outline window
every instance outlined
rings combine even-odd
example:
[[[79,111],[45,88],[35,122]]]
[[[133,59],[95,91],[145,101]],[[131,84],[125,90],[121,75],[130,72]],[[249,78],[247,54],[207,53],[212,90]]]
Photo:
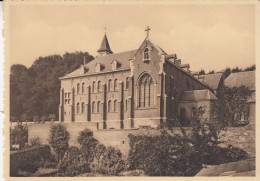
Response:
[[[80,84],[78,82],[77,87],[77,94],[79,94],[80,90]]]
[[[144,50],[144,60],[149,60],[149,48],[147,46]]]
[[[84,113],[85,107],[84,102],[82,102],[81,109],[81,113]]]
[[[127,77],[126,80],[126,89],[130,88],[129,87],[129,77]]]
[[[80,105],[81,104],[77,103],[77,108],[76,112],[79,113],[80,111]]]
[[[198,110],[198,114],[197,112],[199,118],[203,118],[202,117],[205,111],[201,105]]]
[[[154,84],[152,78],[149,74],[145,73],[140,79],[139,84],[139,107],[150,107],[154,105]]]
[[[85,92],[85,83],[82,83],[82,94],[86,93]]]
[[[111,112],[111,100],[109,100],[108,103],[108,112]]]
[[[190,90],[190,81],[188,76],[186,79],[187,86],[187,90]]]
[[[98,81],[98,92],[101,92],[101,81]]]
[[[112,70],[116,70],[117,68],[117,61],[115,59],[112,63]]]
[[[68,104],[70,104],[70,93],[65,93],[64,99],[65,101],[65,105]]]
[[[71,93],[69,91],[68,96],[68,104],[70,104],[70,97]]]
[[[116,78],[114,81],[114,90],[118,90],[118,80]]]
[[[100,110],[100,101],[98,101],[97,104],[97,111],[99,114]]]
[[[97,63],[96,66],[96,72],[100,72],[101,71],[101,67],[100,63]]]
[[[197,118],[197,111],[195,107],[192,107],[191,112],[191,118]]]
[[[95,111],[95,102],[92,102],[92,113],[96,112]]]
[[[94,94],[95,90],[95,85],[96,87],[95,82],[96,81],[93,81],[92,86],[92,91]]]
[[[117,112],[117,100],[115,100],[114,103],[114,112]]]
[[[125,111],[127,111],[127,99],[125,102]]]
[[[65,93],[65,103],[66,105],[68,100],[67,99],[67,93]]]
[[[108,90],[109,92],[112,91],[112,82],[111,78],[108,82]]]

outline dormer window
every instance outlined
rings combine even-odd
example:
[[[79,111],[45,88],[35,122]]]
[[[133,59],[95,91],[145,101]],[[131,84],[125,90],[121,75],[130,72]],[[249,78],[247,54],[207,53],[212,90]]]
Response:
[[[96,66],[96,72],[100,72],[101,71],[101,67],[100,63],[97,63]]]
[[[121,65],[118,61],[114,60],[112,62],[112,70],[117,70],[120,66]]]
[[[150,59],[150,51],[149,47],[147,47],[144,49],[143,56],[143,61],[149,61]]]
[[[88,70],[88,68],[83,65],[81,65],[80,69],[80,73],[81,75],[85,74]]]

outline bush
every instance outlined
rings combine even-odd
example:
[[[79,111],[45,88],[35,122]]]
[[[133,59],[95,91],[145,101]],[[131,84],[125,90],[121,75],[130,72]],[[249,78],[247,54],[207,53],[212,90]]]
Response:
[[[18,121],[18,123],[13,130],[10,131],[10,137],[11,145],[19,145],[19,149],[21,149],[25,147],[25,143],[28,142],[28,131],[27,127],[22,125],[22,123],[19,123]]]
[[[30,139],[30,145],[33,146],[37,146],[41,145],[41,139],[38,137]]]
[[[65,153],[68,148],[69,147],[68,142],[70,138],[70,136],[68,132],[64,126],[60,124],[55,125],[55,124],[51,126],[50,134],[49,143],[54,150],[57,155],[57,158],[59,162],[63,157]]]

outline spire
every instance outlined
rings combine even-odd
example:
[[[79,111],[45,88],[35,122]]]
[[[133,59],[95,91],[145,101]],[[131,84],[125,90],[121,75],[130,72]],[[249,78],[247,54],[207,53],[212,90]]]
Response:
[[[101,54],[107,53],[105,54],[112,54],[113,53],[110,48],[107,38],[106,33],[105,34],[103,40],[102,40],[100,48],[96,51]]]

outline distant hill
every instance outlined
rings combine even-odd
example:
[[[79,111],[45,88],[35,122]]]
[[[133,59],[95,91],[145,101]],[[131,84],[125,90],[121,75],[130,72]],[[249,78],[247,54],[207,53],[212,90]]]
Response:
[[[15,64],[11,66],[10,83],[10,116],[13,118],[19,118],[26,114],[29,120],[35,115],[42,116],[47,116],[50,114],[55,114],[58,119],[58,114],[60,83],[59,78],[77,69],[83,62],[85,57],[87,63],[95,59],[87,52],[80,52],[70,53],[66,52],[63,56],[57,55],[53,55],[44,57],[40,57],[36,60],[34,62],[30,68],[28,68],[21,64]]]

